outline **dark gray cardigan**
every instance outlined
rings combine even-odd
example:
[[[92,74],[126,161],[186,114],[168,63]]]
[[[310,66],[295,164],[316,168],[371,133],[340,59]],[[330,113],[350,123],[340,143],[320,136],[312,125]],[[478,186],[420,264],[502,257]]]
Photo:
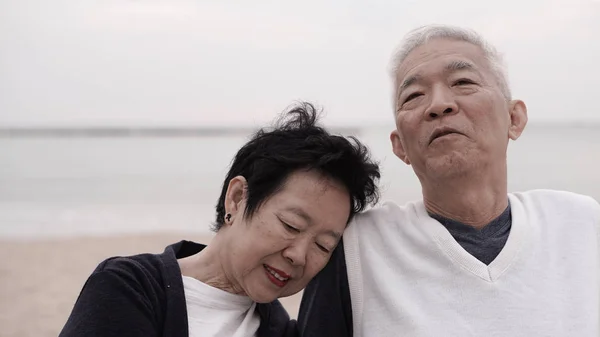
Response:
[[[82,336],[126,336],[130,337],[141,336],[147,337],[151,336],[188,337],[188,328],[186,304],[181,273],[177,259],[193,255],[207,246],[188,241],[182,241],[167,247],[162,254],[144,254],[127,257],[113,257],[102,262],[87,280],[59,337]],[[296,320],[290,320],[287,313],[278,300],[267,304],[257,304],[256,309],[259,314],[261,322],[257,333],[259,337],[290,337],[296,335]]]

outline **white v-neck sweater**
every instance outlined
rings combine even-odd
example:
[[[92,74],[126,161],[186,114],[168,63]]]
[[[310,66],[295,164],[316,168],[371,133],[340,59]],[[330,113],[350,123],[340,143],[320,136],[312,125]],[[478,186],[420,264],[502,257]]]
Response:
[[[509,194],[512,213],[512,227],[505,247],[491,264],[485,265],[465,251],[439,222],[429,217],[422,202],[415,202],[402,207],[388,203],[357,216],[344,233],[344,244],[353,315],[354,336],[508,336],[552,336],[569,337],[600,336],[600,205],[592,198],[571,193],[545,190]]]

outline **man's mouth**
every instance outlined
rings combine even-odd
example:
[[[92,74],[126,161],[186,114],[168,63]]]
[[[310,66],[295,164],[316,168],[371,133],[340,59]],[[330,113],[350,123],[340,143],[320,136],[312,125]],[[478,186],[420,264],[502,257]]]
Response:
[[[457,134],[461,135],[463,134],[454,129],[450,128],[439,128],[434,131],[430,139],[430,144],[435,140],[442,137],[452,134]]]

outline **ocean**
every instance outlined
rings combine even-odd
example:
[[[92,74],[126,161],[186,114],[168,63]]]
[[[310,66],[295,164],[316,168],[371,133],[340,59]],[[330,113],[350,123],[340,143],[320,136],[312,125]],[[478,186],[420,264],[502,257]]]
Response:
[[[228,166],[236,151],[250,137],[248,132],[237,131],[224,133],[142,136],[117,134],[91,137],[73,136],[4,136],[0,138],[0,239],[48,238],[160,232],[209,233],[210,224],[214,221],[214,209]],[[566,190],[589,195],[600,201],[600,125],[576,125],[546,124],[542,125],[529,125],[520,140],[510,143],[508,154],[509,192],[541,188]],[[372,126],[358,129],[355,133],[370,149],[382,168],[381,199],[402,203],[420,198],[420,186],[412,170],[393,155],[389,141],[390,126]]]

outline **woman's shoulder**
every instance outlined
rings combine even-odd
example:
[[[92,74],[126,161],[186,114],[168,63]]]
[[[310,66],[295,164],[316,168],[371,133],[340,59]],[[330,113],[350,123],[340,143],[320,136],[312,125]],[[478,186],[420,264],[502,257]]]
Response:
[[[200,250],[205,246],[188,241],[183,241],[167,246],[162,253],[143,253],[127,256],[116,256],[110,257],[101,262],[96,268],[93,273],[112,273],[127,278],[134,278],[143,277],[153,279],[163,279],[172,276],[180,277],[180,272],[177,261],[178,255],[185,254],[183,255],[191,254],[192,251]]]
[[[162,303],[165,299],[165,290],[169,288],[171,284],[176,283],[180,277],[180,273],[176,258],[176,249],[178,244],[168,246],[162,253],[142,253],[134,255],[124,256],[114,256],[107,258],[98,264],[89,277],[87,284],[91,280],[96,280],[101,283],[110,282],[117,291],[121,292],[125,290],[137,293],[134,297],[153,298]]]
[[[290,320],[289,315],[279,300],[268,303],[258,303],[256,309],[257,310],[261,319],[261,323],[258,331],[257,336],[262,337],[292,337],[297,336],[296,320]]]
[[[180,270],[177,261],[177,256],[190,253],[203,247],[182,241],[166,248],[163,253],[157,254],[147,253],[129,256],[113,256],[101,262],[87,279],[80,293],[69,318],[62,331],[60,336],[85,336],[90,335],[101,336],[154,336],[162,334],[169,336],[188,336],[185,300]]]
[[[145,253],[131,256],[116,256],[110,257],[99,263],[91,275],[100,274],[112,274],[125,280],[133,281],[142,277],[155,279],[160,277],[162,272],[161,265],[163,257],[158,254]]]
[[[153,254],[138,254],[140,255],[124,256],[115,256],[108,258],[100,263],[89,277],[97,277],[103,275],[108,275],[124,283],[140,283],[156,281],[161,279],[160,259]]]
[[[145,253],[131,256],[114,256],[106,259],[99,264],[91,274],[85,284],[82,291],[88,293],[94,294],[98,297],[103,297],[108,296],[116,298],[118,297],[128,303],[144,303],[144,306],[149,305],[152,311],[161,311],[166,302],[165,281],[169,279],[161,266],[162,260],[160,254],[155,254]]]

